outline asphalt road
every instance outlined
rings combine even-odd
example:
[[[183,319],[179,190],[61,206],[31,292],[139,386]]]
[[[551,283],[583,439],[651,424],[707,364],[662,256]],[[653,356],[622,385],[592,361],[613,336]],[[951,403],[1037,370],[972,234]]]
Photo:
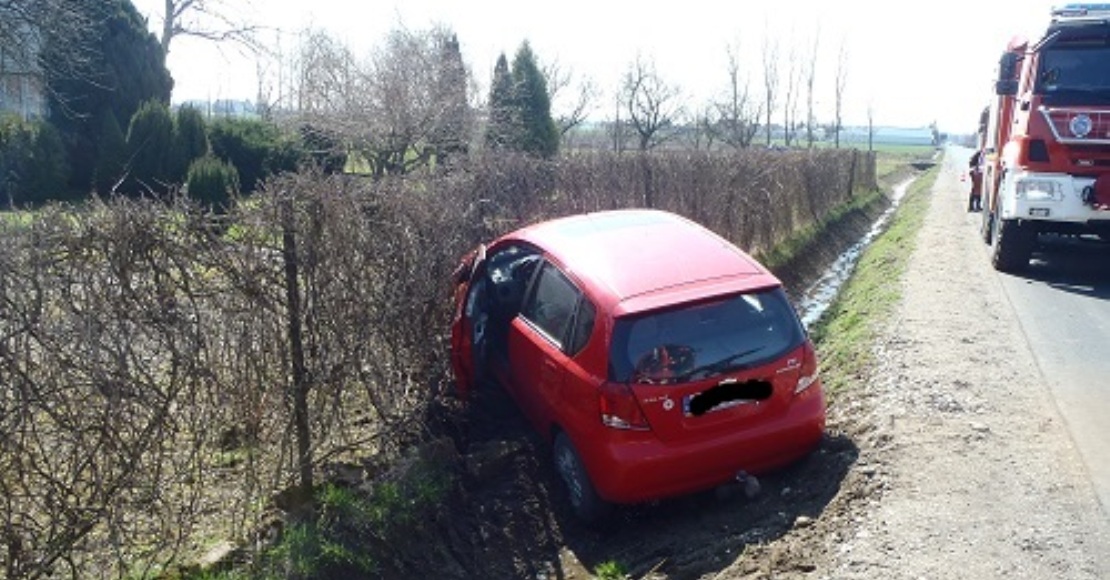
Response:
[[[1105,514],[1110,518],[1110,245],[1093,240],[1042,237],[1040,251],[1036,252],[1030,268],[1020,276],[997,274],[1022,328],[1046,383],[1087,467]]]

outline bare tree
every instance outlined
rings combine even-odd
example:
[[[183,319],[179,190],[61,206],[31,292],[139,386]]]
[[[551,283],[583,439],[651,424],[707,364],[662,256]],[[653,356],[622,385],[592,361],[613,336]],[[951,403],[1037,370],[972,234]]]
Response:
[[[624,100],[621,92],[617,92],[614,99],[614,114],[613,119],[609,122],[607,130],[612,146],[612,150],[616,153],[622,153],[626,147],[627,135],[627,123],[623,116]]]
[[[300,45],[294,93],[296,111],[310,120],[329,119],[336,113],[356,108],[363,103],[358,101],[366,87],[354,55],[347,46],[322,30],[310,29],[305,32]]]
[[[814,112],[815,84],[818,59],[820,44],[820,27],[819,24],[813,36],[813,42],[809,59],[805,62],[806,104],[806,123],[805,121],[807,146],[812,148],[815,141],[815,134],[814,129],[816,120]]]
[[[595,105],[599,92],[593,80],[589,78],[577,78],[572,70],[563,68],[556,59],[542,67],[541,71],[546,81],[551,102],[553,115],[558,130],[564,141],[568,133],[585,121]]]
[[[375,170],[379,175],[385,172],[406,172],[413,167],[427,163],[435,152],[434,146],[449,124],[451,133],[462,141],[469,131],[465,70],[460,70],[461,61],[446,70],[443,62],[444,44],[455,42],[453,33],[442,27],[425,32],[399,30],[391,33],[384,47],[372,56],[369,71],[369,105],[367,111],[350,113],[366,128],[365,139],[375,158]],[[452,89],[445,88],[443,80],[450,77]]]
[[[779,80],[779,48],[778,41],[771,38],[769,29],[765,31],[762,56],[765,108],[765,122],[766,145],[770,146],[772,142],[772,116],[777,104]]]
[[[783,95],[783,105],[782,109],[784,141],[787,147],[791,146],[796,128],[798,104],[800,97],[800,86],[803,74],[803,67],[796,48],[791,42],[791,47],[788,53],[786,61],[787,65],[786,79]]]
[[[717,137],[733,148],[748,148],[759,130],[762,107],[750,93],[749,79],[741,69],[741,58],[738,44],[728,49],[728,83],[724,96],[715,104],[716,118],[713,126]]]
[[[834,110],[834,137],[835,147],[839,148],[840,144],[840,134],[843,127],[842,121],[844,92],[846,88],[848,75],[848,65],[849,57],[848,53],[847,40],[843,39],[839,48],[835,79]]]
[[[465,151],[472,124],[467,92],[469,74],[463,65],[454,34],[443,27],[427,31],[394,30],[368,59],[358,60],[345,45],[325,33],[317,31],[307,34],[301,49],[298,86],[294,90],[297,96],[297,111],[300,119],[325,129],[362,153],[375,176],[408,172],[450,152]]]
[[[715,103],[708,103],[698,109],[682,132],[684,138],[693,150],[711,150],[717,137],[716,127],[719,122],[719,116]]]
[[[637,135],[639,151],[645,151],[655,148],[672,137],[676,118],[682,113],[681,93],[679,87],[667,83],[657,72],[653,63],[638,56],[626,72],[622,88],[622,99],[630,125]]]
[[[232,42],[253,50],[258,47],[255,36],[260,27],[251,23],[244,8],[249,9],[252,0],[164,0],[160,41],[163,53],[169,55],[172,41],[179,36],[190,36],[216,42]]]
[[[873,102],[869,102],[867,110],[868,124],[868,151],[873,151],[874,125],[874,106]]]

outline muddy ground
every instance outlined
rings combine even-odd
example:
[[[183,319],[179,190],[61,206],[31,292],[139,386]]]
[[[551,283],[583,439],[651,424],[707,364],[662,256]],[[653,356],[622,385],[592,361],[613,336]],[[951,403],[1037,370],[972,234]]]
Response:
[[[1081,464],[1027,351],[1021,332],[1000,291],[974,227],[979,217],[964,213],[958,159],[941,170],[916,251],[901,285],[905,297],[874,347],[881,361],[867,384],[831,398],[827,436],[815,454],[788,469],[761,479],[762,492],[753,499],[728,489],[619,510],[610,528],[602,532],[585,528],[574,520],[551,466],[550,453],[499,389],[486,387],[467,408],[456,408],[447,431],[459,447],[461,482],[448,507],[394,549],[383,570],[389,577],[587,579],[600,563],[618,562],[632,578],[1110,578],[1110,526],[1086,479]],[[800,288],[864,232],[883,207],[868,215],[856,214],[816,245],[825,253],[779,274],[792,287]]]

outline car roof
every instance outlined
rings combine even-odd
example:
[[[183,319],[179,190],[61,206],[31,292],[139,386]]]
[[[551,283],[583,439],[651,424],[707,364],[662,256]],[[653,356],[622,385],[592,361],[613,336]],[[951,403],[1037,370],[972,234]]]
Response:
[[[780,285],[779,281],[755,260],[726,240],[695,222],[674,214],[657,210],[634,209],[597,212],[565,217],[528,226],[506,237],[524,241],[539,247],[556,263],[581,284],[587,286],[586,291],[616,316],[654,309],[715,296]]]

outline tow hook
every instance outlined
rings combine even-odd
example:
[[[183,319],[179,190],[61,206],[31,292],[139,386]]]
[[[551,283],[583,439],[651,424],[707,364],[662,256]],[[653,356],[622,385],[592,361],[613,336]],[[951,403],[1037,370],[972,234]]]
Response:
[[[746,499],[750,500],[758,496],[761,490],[760,484],[757,478],[748,474],[744,471],[739,471],[734,476],[732,480],[716,488],[715,493],[718,500],[724,501],[728,501],[738,497],[742,492]]]
[[[746,498],[751,499],[755,498],[760,493],[761,489],[760,483],[756,477],[748,474],[744,471],[740,471],[736,473],[735,479],[742,487]]]

